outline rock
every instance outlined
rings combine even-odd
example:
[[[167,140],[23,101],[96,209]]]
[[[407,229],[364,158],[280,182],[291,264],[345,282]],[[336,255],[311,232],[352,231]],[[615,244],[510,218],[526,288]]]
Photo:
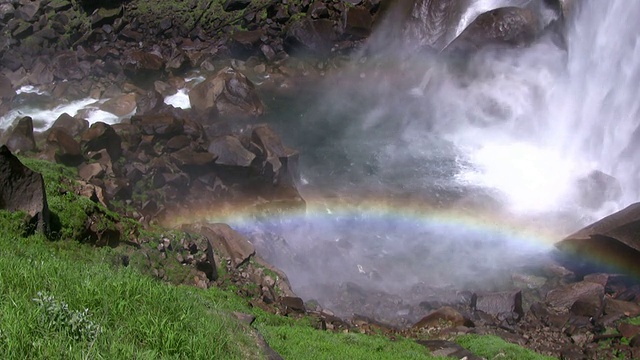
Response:
[[[123,7],[122,6],[118,7],[109,9],[105,8],[99,8],[95,10],[91,16],[92,27],[95,28],[99,27],[105,24],[109,24],[113,23],[115,19],[121,16],[123,11]]]
[[[298,152],[283,145],[278,135],[267,125],[259,125],[254,128],[252,132],[251,139],[254,149],[252,150],[262,164],[262,173],[272,182],[285,185],[294,185],[297,181],[299,177],[298,168]]]
[[[118,160],[122,153],[121,144],[121,138],[110,125],[102,122],[96,122],[83,134],[81,138],[85,152],[90,151],[94,152],[105,149],[113,161]]]
[[[1,74],[0,75],[0,102],[2,102],[2,100],[10,100],[14,98],[16,94],[15,90],[13,88],[11,81],[5,76]]]
[[[619,200],[622,195],[622,189],[621,185],[617,179],[598,170],[595,170],[582,179],[578,180],[577,184],[578,198],[582,206],[592,209],[597,209],[607,202]]]
[[[626,323],[620,323],[617,328],[621,335],[626,338],[630,339],[639,334],[640,334],[640,326]]]
[[[482,311],[488,314],[495,316],[504,313],[515,313],[521,318],[524,314],[522,306],[522,291],[514,291],[512,292],[486,293],[473,294],[471,301],[471,307],[476,310]]]
[[[251,4],[251,0],[226,0],[224,3],[223,7],[224,11],[235,11],[244,9]]]
[[[465,318],[462,314],[452,307],[445,306],[425,316],[411,327],[414,329],[441,327],[473,326],[471,321]]]
[[[559,260],[569,268],[579,273],[589,273],[601,271],[606,272],[613,270],[622,271],[631,275],[640,275],[640,239],[637,235],[640,231],[640,203],[635,203],[620,211],[604,218],[590,225],[567,237],[555,245],[561,252],[563,257]],[[608,266],[603,266],[598,259],[607,259]]]
[[[280,304],[284,306],[285,308],[294,312],[298,312],[303,313],[306,311],[303,300],[301,298],[297,297],[283,296],[280,300]]]
[[[165,64],[163,58],[156,54],[139,50],[135,50],[130,52],[126,53],[122,61],[122,66],[125,72],[125,74],[135,81],[142,83],[148,83],[156,80],[161,74]]]
[[[140,132],[144,135],[150,135],[167,138],[182,134],[184,127],[184,121],[169,114],[156,114],[150,115],[136,115],[131,118],[131,123],[140,129]]]
[[[469,360],[483,360],[483,358],[478,356],[467,350],[458,344],[453,342],[442,340],[417,340],[416,342],[421,345],[427,348],[433,356],[446,358],[450,359]]]
[[[182,168],[186,168],[184,169],[189,172],[189,168],[202,171],[203,167],[213,164],[216,159],[215,155],[208,152],[199,152],[186,148],[170,154],[173,163]]]
[[[346,11],[343,12],[342,29],[344,34],[356,39],[362,39],[368,37],[371,33],[373,19],[369,11],[362,7],[347,7]]]
[[[192,107],[196,110],[204,113],[208,113],[214,110],[222,116],[258,116],[263,113],[264,107],[252,83],[242,74],[230,67],[226,67],[193,88],[189,93],[189,97]]]
[[[56,162],[69,166],[78,166],[83,160],[81,148],[79,143],[61,127],[55,127],[50,130],[47,137],[47,143],[54,145],[57,147],[55,154],[55,158]]]
[[[87,120],[75,118],[71,116],[66,113],[63,113],[58,117],[52,125],[51,129],[57,128],[61,128],[65,130],[70,136],[74,137],[78,136],[84,132],[89,128],[89,123]]]
[[[85,78],[87,74],[84,73],[79,65],[78,57],[76,52],[71,51],[67,51],[56,55],[53,59],[52,64],[52,72],[54,77],[60,80],[81,80]]]
[[[27,116],[20,119],[17,124],[12,131],[9,137],[6,142],[6,146],[13,152],[17,153],[21,153],[35,150],[36,146],[33,131],[33,123],[32,118]]]
[[[594,283],[582,281],[577,283],[566,285],[553,289],[546,294],[546,302],[551,306],[557,308],[563,308],[568,309],[573,306],[575,302],[581,299],[581,301],[588,301],[601,302],[604,296],[604,288],[602,285]]]
[[[256,318],[254,315],[238,312],[235,311],[231,313],[237,318],[237,319],[246,324],[250,326],[251,325],[252,325]]]
[[[224,252],[231,260],[232,265],[236,268],[248,261],[255,253],[255,249],[251,243],[243,236],[235,231],[225,224],[194,224],[186,226],[188,230],[193,231],[206,237],[210,248]]]
[[[79,167],[78,171],[78,175],[84,180],[88,182],[89,181],[94,178],[99,178],[103,176],[105,172],[105,170],[101,164],[97,163],[91,163],[89,164],[85,164]]]
[[[137,105],[137,97],[135,93],[127,93],[119,96],[108,100],[100,105],[100,109],[104,111],[108,112],[120,117],[133,113],[136,109]]]
[[[286,48],[288,52],[294,52],[311,53],[311,54],[324,57],[330,54],[333,45],[337,37],[334,27],[333,21],[326,19],[321,19],[315,20],[306,18],[302,18],[292,23],[286,32],[285,41]]]
[[[164,106],[164,99],[161,94],[154,90],[149,90],[147,93],[141,96],[137,96],[137,100],[136,115],[144,115],[149,113],[156,112]]]
[[[236,137],[230,136],[223,136],[212,140],[208,148],[209,152],[218,156],[215,164],[231,166],[249,167],[256,156],[256,155],[244,148],[241,143]]]
[[[605,299],[604,312],[605,314],[610,315],[618,314],[621,317],[635,317],[640,315],[640,306],[636,303],[627,301],[619,300],[608,297]]]
[[[11,211],[25,211],[31,218],[33,223],[35,223],[37,231],[47,233],[49,232],[50,216],[46,195],[44,180],[41,174],[37,173],[26,167],[11,153],[8,147],[2,145],[0,148],[0,209]]]
[[[528,44],[533,41],[541,30],[538,24],[538,18],[534,11],[530,9],[514,7],[502,7],[486,12],[480,15],[452,42],[447,47],[447,51],[466,51],[478,49],[484,46],[499,44],[505,44],[513,46],[518,46]]]
[[[231,37],[232,42],[231,45],[231,51],[235,58],[245,59],[257,52],[261,43],[261,38],[264,36],[262,30],[255,30],[251,31],[239,31],[232,34]]]
[[[40,1],[34,1],[32,2],[23,2],[22,5],[18,7],[15,14],[16,18],[28,21],[32,21],[40,9]]]

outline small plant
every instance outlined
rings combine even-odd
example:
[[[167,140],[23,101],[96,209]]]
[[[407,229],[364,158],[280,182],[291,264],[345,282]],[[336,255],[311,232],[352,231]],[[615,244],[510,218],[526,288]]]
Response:
[[[89,310],[85,308],[83,311],[71,310],[65,302],[57,300],[51,295],[39,291],[33,301],[38,304],[41,312],[41,317],[42,325],[47,329],[64,332],[77,341],[94,341],[101,332],[100,326],[90,319]]]

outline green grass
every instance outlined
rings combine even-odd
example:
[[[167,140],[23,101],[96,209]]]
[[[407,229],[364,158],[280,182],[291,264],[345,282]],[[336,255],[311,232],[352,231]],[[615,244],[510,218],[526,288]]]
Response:
[[[468,334],[461,336],[456,339],[457,343],[479,356],[489,359],[514,360],[552,360],[556,358],[541,355],[519,346],[505,341],[497,336]]]

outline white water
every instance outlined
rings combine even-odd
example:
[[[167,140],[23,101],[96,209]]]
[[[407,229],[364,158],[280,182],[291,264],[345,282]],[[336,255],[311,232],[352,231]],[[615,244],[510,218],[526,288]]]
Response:
[[[466,153],[465,159],[472,165],[462,168],[457,178],[462,183],[488,187],[499,191],[513,211],[524,213],[550,212],[562,209],[568,210],[587,211],[578,207],[579,199],[575,198],[576,181],[594,170],[600,170],[617,178],[623,187],[623,197],[618,202],[605,204],[593,217],[600,216],[639,200],[638,150],[633,135],[639,124],[640,100],[638,93],[640,89],[640,30],[633,25],[640,13],[640,1],[587,1],[574,9],[567,34],[568,48],[567,53],[544,40],[528,49],[497,53],[487,51],[477,55],[471,62],[473,78],[459,81],[446,74],[430,80],[424,97],[433,98],[441,132]]]

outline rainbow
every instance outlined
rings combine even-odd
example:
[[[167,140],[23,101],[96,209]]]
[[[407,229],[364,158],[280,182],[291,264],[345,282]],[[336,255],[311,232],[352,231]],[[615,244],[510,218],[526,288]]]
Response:
[[[549,248],[566,234],[566,230],[559,230],[557,226],[549,226],[549,219],[538,219],[530,217],[519,217],[503,213],[493,213],[460,207],[458,208],[435,206],[421,200],[413,199],[339,197],[324,197],[313,196],[305,197],[306,206],[294,206],[287,209],[279,209],[272,211],[260,211],[249,203],[214,207],[194,208],[169,216],[162,224],[171,227],[177,227],[183,224],[197,222],[226,223],[235,228],[243,228],[260,223],[268,222],[292,224],[319,221],[329,221],[333,219],[354,219],[364,223],[370,222],[376,224],[385,222],[411,224],[426,227],[435,226],[463,230],[467,232],[509,239],[540,248]]]

